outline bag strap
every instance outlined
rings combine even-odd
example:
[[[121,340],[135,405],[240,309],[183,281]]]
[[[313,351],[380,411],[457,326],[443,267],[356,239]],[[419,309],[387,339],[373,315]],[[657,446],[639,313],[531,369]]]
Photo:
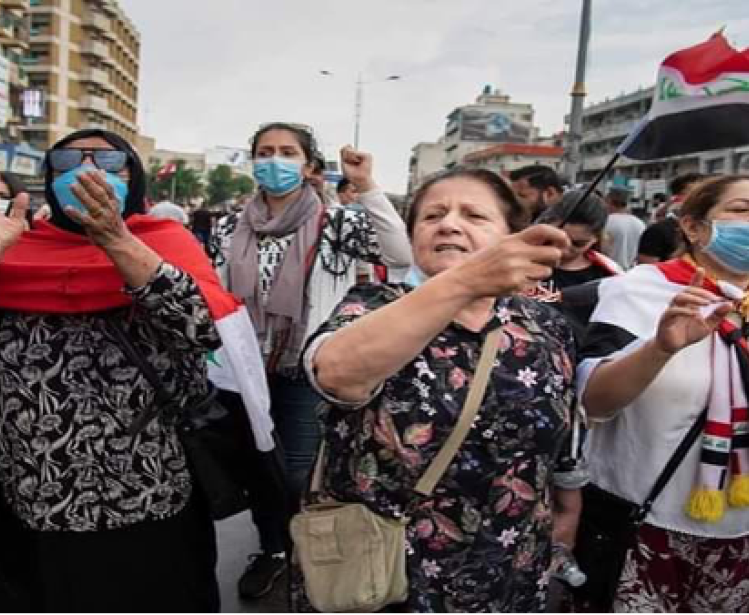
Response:
[[[656,500],[668,483],[687,454],[691,449],[694,443],[703,431],[707,419],[708,407],[705,407],[691,427],[688,433],[686,434],[660,474],[646,499],[636,512],[633,520],[639,524],[643,522],[650,512]]]
[[[636,513],[634,519],[637,523],[641,523],[651,511],[655,501],[666,486],[697,439],[703,432],[707,419],[709,406],[706,406],[674,452],[656,481],[648,496]],[[735,348],[739,362],[742,368],[741,373],[742,379],[745,389],[749,392],[749,362],[742,345],[742,332],[738,328],[730,331],[722,327],[718,330],[719,334],[729,346]]]
[[[155,403],[151,407],[146,409],[135,419],[130,427],[129,432],[132,437],[136,436],[155,418],[159,411],[163,412],[167,408],[177,407],[180,403],[173,392],[169,391],[156,371],[143,354],[133,343],[128,334],[122,325],[121,321],[113,317],[108,320],[122,351],[135,366],[139,369],[154,391]],[[192,410],[197,412],[212,403],[216,396],[216,391],[214,387],[210,387],[208,394],[198,402],[190,406]]]
[[[490,374],[499,349],[500,328],[496,328],[489,333],[485,340],[475,375],[457,423],[448,438],[415,487],[415,491],[424,496],[430,496],[452,461],[466,437],[479,410],[485,394]]]
[[[415,491],[424,496],[429,496],[455,456],[467,435],[478,412],[486,390],[491,369],[498,352],[501,330],[498,328],[491,331],[486,337],[474,378],[459,418],[452,432],[415,487]],[[326,451],[325,440],[323,439],[316,460],[309,487],[309,494],[315,494],[320,492]]]

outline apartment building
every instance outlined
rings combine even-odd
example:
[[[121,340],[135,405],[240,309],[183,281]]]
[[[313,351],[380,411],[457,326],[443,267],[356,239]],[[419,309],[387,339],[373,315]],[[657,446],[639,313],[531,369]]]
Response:
[[[0,0],[0,136],[3,142],[19,140],[20,132],[19,128],[23,121],[21,110],[21,97],[28,84],[28,79],[22,62],[29,49],[29,19],[28,15],[30,0]]]
[[[114,0],[29,0],[30,41],[24,64],[28,77],[28,88],[42,92],[44,116],[23,127],[23,137],[33,148],[44,149],[71,131],[82,128],[104,128],[117,133],[134,143],[137,136],[137,109],[140,45],[140,35],[133,23]]]

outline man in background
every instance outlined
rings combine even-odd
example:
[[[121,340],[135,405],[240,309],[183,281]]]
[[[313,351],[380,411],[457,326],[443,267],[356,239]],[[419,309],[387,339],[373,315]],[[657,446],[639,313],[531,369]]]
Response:
[[[543,165],[528,165],[510,172],[509,176],[513,190],[517,197],[528,213],[529,221],[534,221],[549,207],[555,205],[561,201],[564,189],[560,178],[553,168]]]
[[[639,240],[645,229],[645,224],[628,210],[629,192],[623,188],[611,188],[606,196],[605,201],[609,211],[609,215],[605,230],[604,253],[615,261],[625,270],[631,268],[635,263],[638,251]]]
[[[346,178],[342,178],[338,183],[336,188],[337,196],[339,203],[344,206],[362,207],[358,204],[359,194],[355,186]]]

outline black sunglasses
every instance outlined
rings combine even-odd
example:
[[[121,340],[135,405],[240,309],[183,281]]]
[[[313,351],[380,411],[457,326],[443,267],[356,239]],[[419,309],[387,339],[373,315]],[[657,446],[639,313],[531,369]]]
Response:
[[[47,159],[52,170],[59,172],[65,172],[80,166],[86,157],[90,157],[93,161],[96,167],[102,170],[113,173],[117,173],[123,170],[126,166],[128,162],[128,154],[119,150],[103,149],[92,149],[62,148],[52,150],[48,152]]]

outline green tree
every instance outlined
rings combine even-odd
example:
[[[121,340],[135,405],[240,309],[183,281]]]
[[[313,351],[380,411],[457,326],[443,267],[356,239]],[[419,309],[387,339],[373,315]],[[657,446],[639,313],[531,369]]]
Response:
[[[207,188],[207,193],[208,203],[212,205],[224,202],[233,196],[233,174],[230,166],[226,165],[219,165],[210,171],[208,175]]]
[[[152,164],[148,172],[149,182],[149,195],[153,200],[158,200],[162,193],[167,193],[172,199],[172,192],[174,188],[174,199],[178,201],[184,201],[202,196],[204,189],[200,175],[196,170],[186,167],[185,161],[181,160],[176,161],[177,168],[176,172],[173,176],[160,180],[156,177],[161,166],[157,163]]]
[[[211,205],[219,204],[224,202],[235,196],[236,192],[236,184],[231,167],[227,165],[218,165],[208,173],[207,192],[208,203]]]
[[[245,175],[237,175],[234,179],[234,186],[235,196],[240,196],[246,194],[251,194],[254,190],[254,182],[249,176]]]

